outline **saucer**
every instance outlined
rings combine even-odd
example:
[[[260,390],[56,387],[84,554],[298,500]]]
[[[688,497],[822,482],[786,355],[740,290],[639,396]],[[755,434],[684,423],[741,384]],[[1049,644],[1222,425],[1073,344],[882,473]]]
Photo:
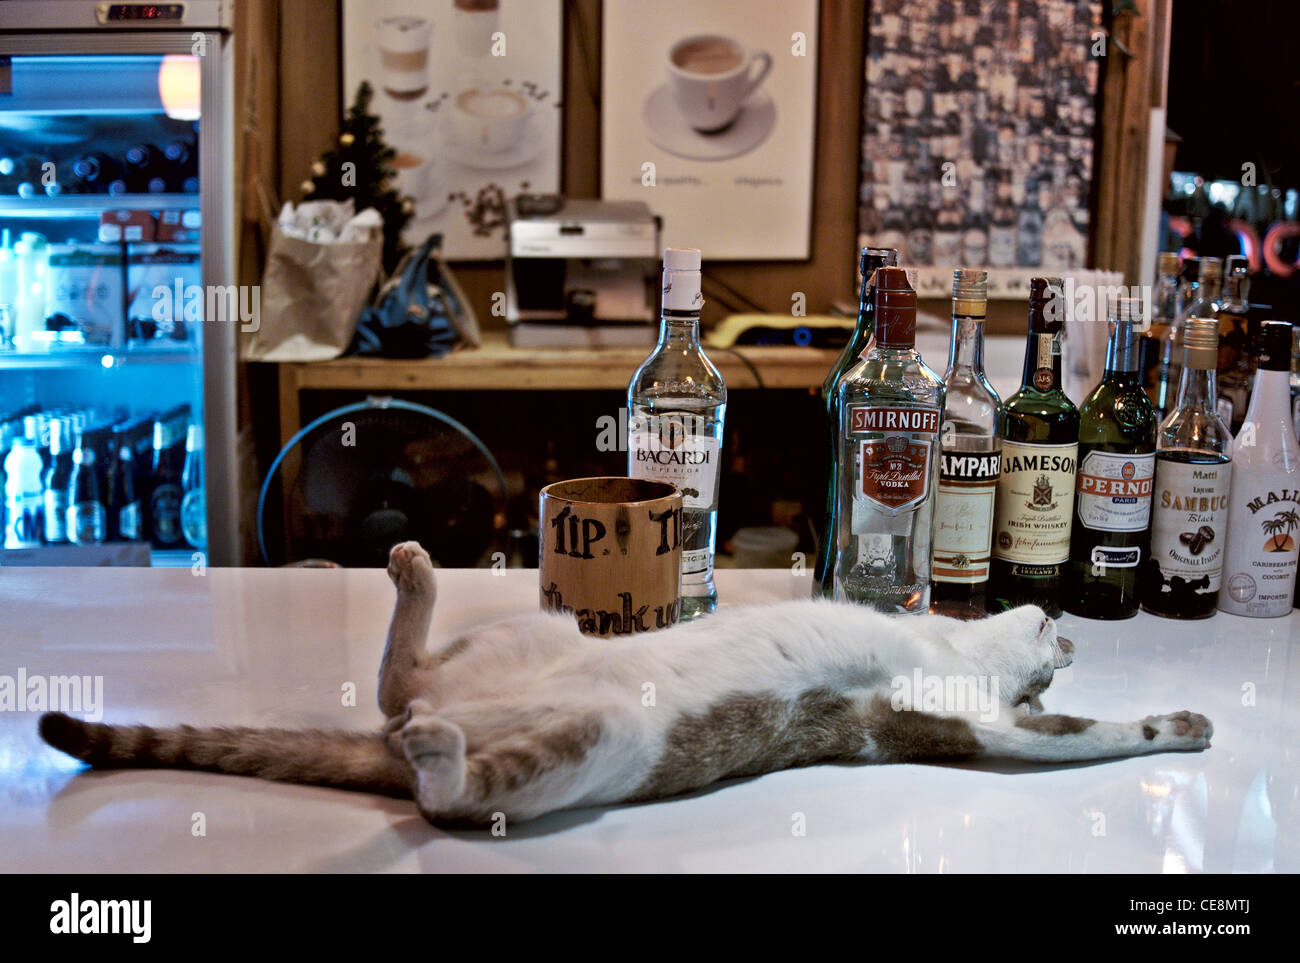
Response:
[[[440,118],[440,131],[446,154],[450,159],[466,167],[482,170],[502,170],[522,166],[536,159],[544,148],[546,139],[535,112],[528,120],[518,143],[512,147],[501,151],[488,151],[477,145],[467,144],[456,135],[447,119]]]
[[[729,127],[717,133],[700,133],[689,126],[677,108],[670,87],[665,83],[650,94],[643,108],[643,117],[649,138],[655,145],[675,155],[692,160],[721,160],[737,157],[755,148],[765,140],[775,126],[776,106],[770,95],[761,88],[750,95]]]

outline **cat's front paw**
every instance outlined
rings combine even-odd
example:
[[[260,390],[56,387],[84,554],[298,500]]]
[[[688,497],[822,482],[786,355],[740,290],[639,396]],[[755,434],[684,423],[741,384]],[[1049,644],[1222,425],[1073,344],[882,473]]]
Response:
[[[1146,717],[1142,723],[1144,737],[1151,742],[1153,751],[1170,750],[1195,751],[1208,748],[1213,734],[1213,726],[1209,719],[1202,715],[1184,710],[1166,715]]]
[[[434,578],[430,556],[416,541],[407,541],[396,545],[391,549],[387,573],[399,591],[414,594],[431,594],[434,586]]]

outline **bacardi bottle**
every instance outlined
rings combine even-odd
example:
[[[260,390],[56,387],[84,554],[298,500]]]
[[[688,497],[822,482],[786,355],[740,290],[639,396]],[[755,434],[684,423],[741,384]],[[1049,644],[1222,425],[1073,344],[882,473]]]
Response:
[[[1249,408],[1233,444],[1233,463],[1223,587],[1218,600],[1218,610],[1238,615],[1271,618],[1290,614],[1296,577],[1298,544],[1294,534],[1300,527],[1300,445],[1296,440],[1291,415],[1289,383],[1291,324],[1269,320],[1262,325],[1259,364]]]
[[[999,413],[999,433],[1002,439],[1002,462],[997,497],[992,560],[986,606],[992,613],[1025,604],[1039,605],[1051,618],[1061,615],[1060,598],[1069,557],[1078,446],[1079,412],[1063,390],[1060,338],[1064,322],[1064,290],[1059,278],[1034,277],[1031,282],[1028,342],[1021,388],[1005,404]]]
[[[720,373],[703,352],[699,338],[699,320],[702,303],[700,250],[668,248],[664,257],[662,319],[658,344],[634,374],[628,388],[629,430],[629,474],[633,477],[665,481],[677,486],[683,495],[681,617],[684,621],[715,610],[717,602],[713,571],[720,475],[719,467],[727,392]]]
[[[1124,619],[1138,614],[1137,569],[1149,551],[1150,523],[1158,419],[1141,383],[1136,325],[1141,324],[1143,307],[1138,299],[1117,299],[1112,309],[1112,324],[1103,378],[1080,407],[1079,449],[1075,512],[1072,529],[1068,583],[1062,605],[1070,613],[1097,619]]]
[[[932,611],[959,617],[978,617],[984,614],[996,493],[1000,470],[1001,443],[997,431],[997,414],[1000,400],[985,374],[983,363],[984,328],[987,305],[987,271],[960,268],[954,272],[952,308],[953,320],[948,370],[944,379],[946,389],[944,418],[940,434],[940,467],[933,526]]]
[[[1232,470],[1231,435],[1219,416],[1216,404],[1217,320],[1194,318],[1184,320],[1179,337],[1184,353],[1176,407],[1158,428],[1150,553],[1138,576],[1142,610],[1168,618],[1197,619],[1213,616],[1219,594],[1224,559],[1225,529]]]
[[[887,612],[927,612],[930,600],[931,527],[938,470],[938,439],[944,399],[944,383],[922,360],[915,347],[916,294],[902,269],[887,266],[876,271],[874,341],[865,358],[844,376],[837,391],[842,449],[838,471],[836,550],[834,573],[836,599],[868,604]]]
[[[874,276],[878,268],[897,264],[898,253],[895,248],[862,248],[860,262],[862,280],[859,315],[853,334],[827,375],[823,385],[823,398],[826,409],[826,429],[830,470],[826,508],[826,521],[815,571],[814,593],[826,597],[834,597],[833,562],[836,525],[835,514],[837,484],[836,473],[841,445],[838,431],[839,415],[836,403],[838,386],[845,373],[862,358],[874,333]]]

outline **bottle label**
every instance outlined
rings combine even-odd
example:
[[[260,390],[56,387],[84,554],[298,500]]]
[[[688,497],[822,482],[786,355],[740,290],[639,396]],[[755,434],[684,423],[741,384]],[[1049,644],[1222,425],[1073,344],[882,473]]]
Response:
[[[1081,460],[1077,478],[1077,510],[1079,522],[1089,529],[1116,532],[1143,532],[1149,525],[1154,484],[1155,453],[1123,454],[1092,450]]]
[[[182,532],[185,540],[190,546],[199,549],[206,549],[206,509],[204,491],[201,487],[185,493],[181,502],[180,515]]]
[[[857,405],[849,407],[848,431],[854,435],[869,434],[877,436],[860,440],[857,454],[855,495],[888,514],[897,514],[923,503],[930,491],[931,457],[939,422],[939,410],[932,408],[889,406]]]
[[[99,543],[106,540],[106,516],[104,506],[98,502],[80,502],[71,506],[67,511],[67,529],[70,540],[77,544]]]
[[[1037,565],[1056,565],[1068,561],[1073,509],[1078,444],[1040,444],[1016,442],[1004,439],[1002,443],[1002,461],[998,489],[993,552],[997,558],[1014,563]]]
[[[682,493],[684,510],[711,511],[717,507],[718,470],[721,448],[721,439],[712,433],[691,430],[692,422],[705,420],[689,414],[681,415],[647,416],[645,426],[633,424],[629,439],[629,473],[632,477],[666,482],[675,485]]]
[[[41,520],[43,501],[41,492],[10,495],[6,498],[5,531],[5,548],[26,548],[40,545],[41,531]]]
[[[137,501],[130,503],[122,508],[119,513],[119,523],[118,527],[121,539],[126,540],[137,540],[141,538],[141,529],[140,522],[141,518],[140,505]]]
[[[163,544],[173,544],[179,541],[182,536],[180,525],[180,506],[182,495],[180,487],[174,484],[165,484],[154,489],[151,496],[151,512],[152,530],[156,539]]]
[[[1036,337],[1037,342],[1035,350],[1035,369],[1032,378],[1034,388],[1042,392],[1050,391],[1056,385],[1057,381],[1053,359],[1061,354],[1061,348],[1057,334],[1039,333]]]
[[[69,499],[67,490],[61,490],[49,489],[44,492],[44,518],[45,540],[49,543],[63,542],[68,541],[67,512],[69,505]]]
[[[1001,457],[998,451],[974,453],[941,451],[939,480],[933,524],[933,556],[932,577],[937,581],[952,583],[979,583],[987,580],[989,564],[997,486],[1000,473]]]
[[[1218,604],[1222,611],[1253,617],[1280,617],[1291,613],[1300,541],[1300,513],[1296,510],[1300,499],[1300,473],[1270,471],[1261,473],[1239,471],[1228,504],[1228,541],[1223,572],[1223,587]]]
[[[681,580],[683,587],[690,585],[704,585],[712,578],[713,564],[713,551],[707,547],[699,549],[683,549],[681,565]]]
[[[1153,501],[1151,556],[1158,565],[1165,580],[1175,577],[1194,584],[1191,590],[1201,594],[1219,592],[1224,555],[1228,500],[1231,476],[1231,462],[1191,464],[1161,459],[1157,465]]]

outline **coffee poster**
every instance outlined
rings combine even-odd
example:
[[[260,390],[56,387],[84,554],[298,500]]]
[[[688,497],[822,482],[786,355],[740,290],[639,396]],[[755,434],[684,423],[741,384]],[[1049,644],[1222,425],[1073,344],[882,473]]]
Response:
[[[662,219],[664,246],[699,247],[705,259],[768,260],[809,258],[816,103],[818,6],[816,0],[661,0],[651,5],[628,0],[607,0],[603,7],[602,94],[602,194],[605,199],[643,201]]]
[[[343,0],[343,103],[350,103],[363,79],[376,90],[372,108],[381,119],[385,138],[397,152],[398,189],[414,199],[415,212],[403,238],[414,246],[436,231],[443,235],[443,254],[450,259],[503,259],[506,200],[520,193],[555,193],[560,185],[562,54],[562,0]]]

